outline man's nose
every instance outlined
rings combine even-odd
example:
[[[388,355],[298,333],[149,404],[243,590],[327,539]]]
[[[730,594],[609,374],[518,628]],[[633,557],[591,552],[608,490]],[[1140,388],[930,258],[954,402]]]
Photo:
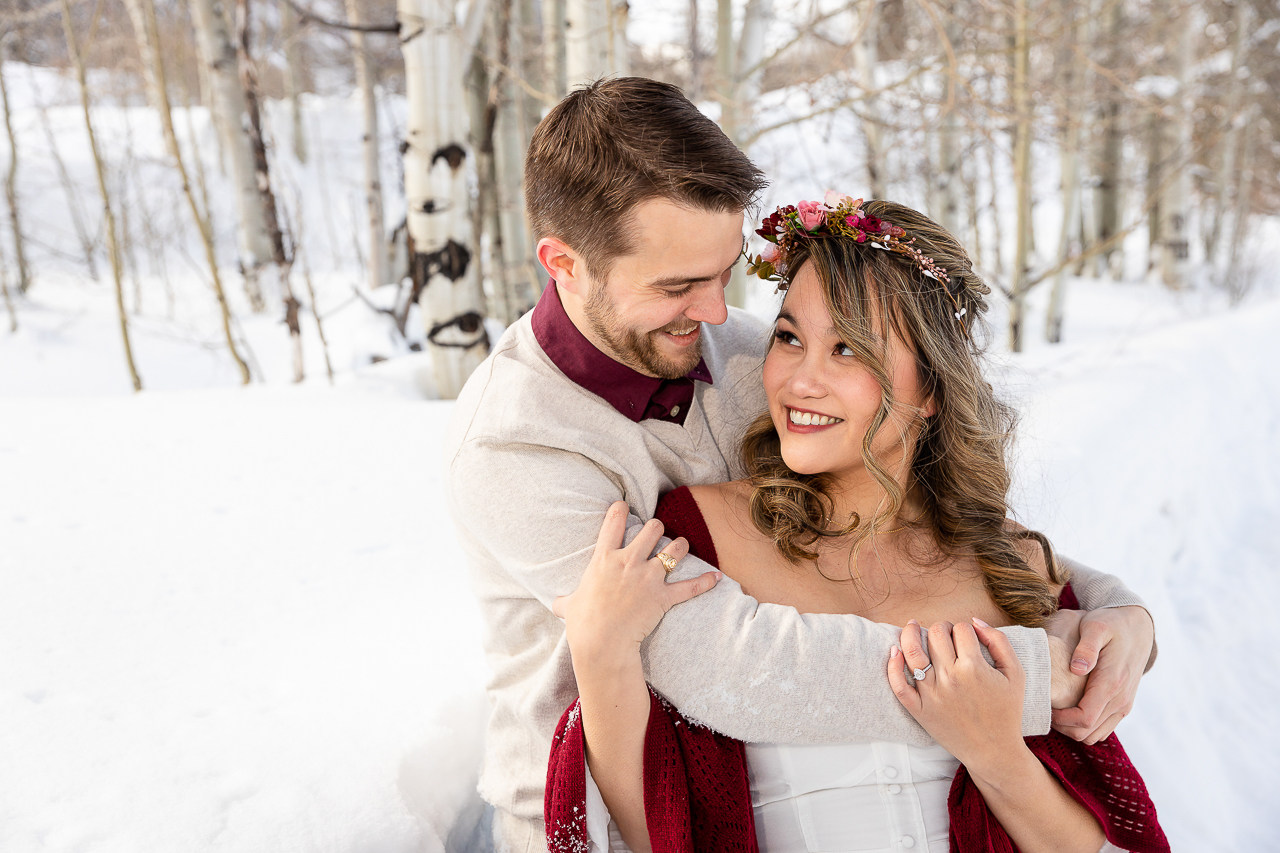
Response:
[[[727,307],[725,299],[723,286],[718,280],[705,283],[697,287],[694,300],[684,313],[689,319],[714,325],[723,324],[727,319]]]

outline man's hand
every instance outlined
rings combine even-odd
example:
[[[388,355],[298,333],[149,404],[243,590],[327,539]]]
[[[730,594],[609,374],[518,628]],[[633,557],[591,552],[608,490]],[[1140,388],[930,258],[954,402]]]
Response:
[[[1142,607],[1128,606],[1084,612],[1078,622],[1078,641],[1071,656],[1070,671],[1077,676],[1088,675],[1085,693],[1077,707],[1053,710],[1053,728],[1066,735],[1088,744],[1093,744],[1107,737],[1131,710],[1139,682],[1148,662],[1154,641],[1154,625],[1148,612]],[[1051,634],[1069,641],[1073,619],[1069,610],[1066,616],[1058,615],[1045,627]]]

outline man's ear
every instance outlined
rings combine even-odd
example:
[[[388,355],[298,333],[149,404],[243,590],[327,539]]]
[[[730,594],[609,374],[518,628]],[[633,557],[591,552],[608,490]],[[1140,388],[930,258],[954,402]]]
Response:
[[[589,282],[586,275],[586,267],[578,253],[559,239],[552,237],[544,237],[539,240],[536,247],[536,257],[553,281],[563,289],[585,298],[589,293]]]

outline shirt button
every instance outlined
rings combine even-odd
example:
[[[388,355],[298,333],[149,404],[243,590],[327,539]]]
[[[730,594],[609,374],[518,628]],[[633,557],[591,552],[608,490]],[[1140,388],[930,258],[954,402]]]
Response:
[[[884,776],[891,779],[896,778],[897,774],[896,768],[892,767],[886,767],[883,771]]]
[[[674,417],[679,415],[681,408],[679,405],[676,405],[671,408],[670,412],[670,416]]]
[[[888,792],[892,794],[897,794],[901,792],[901,786],[897,784],[893,784],[888,786]]]
[[[915,843],[914,839],[910,836],[903,836],[900,841],[902,847],[907,848],[912,848]]]

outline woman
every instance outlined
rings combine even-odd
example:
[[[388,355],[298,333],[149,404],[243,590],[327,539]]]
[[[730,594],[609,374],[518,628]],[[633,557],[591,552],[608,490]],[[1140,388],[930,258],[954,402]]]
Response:
[[[1013,418],[982,378],[969,328],[989,293],[954,238],[916,211],[884,201],[867,203],[829,193],[825,203],[807,202],[775,211],[757,232],[772,244],[749,268],[787,290],[762,375],[770,409],[750,429],[743,446],[747,480],[677,490],[661,500],[654,520],[620,552],[625,505],[610,510],[593,563],[578,591],[560,603],[582,698],[562,719],[548,777],[548,836],[552,849],[607,842],[600,827],[583,828],[604,810],[589,802],[596,785],[620,833],[633,849],[887,850],[1168,850],[1146,791],[1114,736],[1090,748],[1056,735],[1023,740],[1020,729],[1024,674],[1005,637],[992,626],[1039,625],[1060,605],[1075,606],[1047,539],[1006,520],[1009,479],[1004,458]],[[878,743],[813,747],[738,744],[687,722],[647,690],[640,662],[639,645],[670,605],[707,589],[719,574],[667,586],[663,577],[689,549],[731,576],[754,598],[811,613],[849,613],[905,627],[885,671],[896,696],[938,743],[929,749]],[[681,537],[649,560],[665,525]],[[580,779],[584,752],[591,776]]]

